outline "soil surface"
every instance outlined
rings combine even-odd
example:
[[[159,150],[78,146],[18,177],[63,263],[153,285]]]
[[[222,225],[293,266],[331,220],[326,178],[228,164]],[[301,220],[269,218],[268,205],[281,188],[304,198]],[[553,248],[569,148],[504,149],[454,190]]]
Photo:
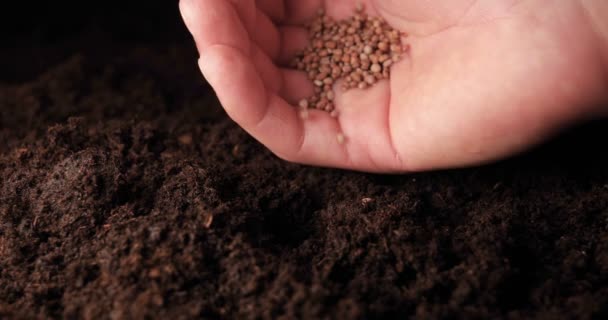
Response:
[[[71,19],[80,31],[67,31],[46,21],[15,33],[0,56],[0,318],[166,319],[383,318],[544,318],[606,319],[608,315],[608,152],[605,143],[608,132],[607,121],[584,125],[527,154],[485,167],[410,175],[386,176],[298,166],[277,159],[226,117],[196,68],[196,55],[173,3],[161,6],[140,17],[133,9],[111,10],[112,23],[105,20],[102,9],[95,20]],[[120,22],[132,17],[139,28],[123,28]]]

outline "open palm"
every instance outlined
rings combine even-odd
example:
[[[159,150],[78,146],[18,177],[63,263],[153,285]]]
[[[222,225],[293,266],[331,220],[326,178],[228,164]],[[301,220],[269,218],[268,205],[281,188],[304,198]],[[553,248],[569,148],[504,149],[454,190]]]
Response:
[[[200,54],[199,66],[230,117],[278,156],[289,161],[307,164],[377,172],[405,172],[479,164],[512,154],[540,141],[565,125],[590,115],[602,94],[602,71],[597,49],[581,8],[576,1],[505,0],[487,1],[463,0],[448,1],[432,0],[331,0],[182,0],[180,4],[183,17],[197,44]],[[411,48],[406,57],[392,68],[392,77],[367,90],[336,91],[335,105],[340,114],[336,120],[323,111],[313,110],[305,121],[298,116],[297,101],[312,94],[313,88],[305,74],[286,67],[296,52],[306,46],[308,37],[304,26],[322,6],[329,15],[337,19],[349,17],[358,2],[365,4],[369,14],[382,16],[394,27],[409,34],[405,40]],[[342,132],[347,140],[342,144],[335,137]]]

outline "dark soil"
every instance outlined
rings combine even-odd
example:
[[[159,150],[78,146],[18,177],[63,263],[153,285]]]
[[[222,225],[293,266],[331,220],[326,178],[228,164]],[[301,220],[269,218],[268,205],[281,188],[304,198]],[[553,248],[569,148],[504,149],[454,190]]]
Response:
[[[550,318],[605,319],[608,315],[608,154],[605,141],[608,133],[607,121],[585,125],[528,154],[480,168],[398,176],[384,176],[299,166],[278,160],[234,124],[224,114],[196,68],[196,56],[172,2],[170,7],[158,6],[171,19],[128,33],[105,20],[77,21],[80,32],[60,32],[43,24],[18,32],[0,56],[0,318],[21,319],[48,318],[120,319],[259,318],[468,318]],[[148,21],[130,11],[113,12],[112,21],[123,21],[124,15]]]

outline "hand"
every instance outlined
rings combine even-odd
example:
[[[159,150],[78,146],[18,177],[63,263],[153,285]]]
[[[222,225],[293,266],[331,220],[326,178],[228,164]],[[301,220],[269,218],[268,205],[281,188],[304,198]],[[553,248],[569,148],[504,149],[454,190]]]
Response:
[[[307,164],[376,172],[406,172],[475,165],[510,155],[542,141],[561,128],[575,121],[595,115],[605,91],[605,72],[595,38],[583,8],[577,1],[505,0],[486,1],[460,0],[368,0],[363,2],[369,14],[382,16],[394,27],[409,34],[405,40],[411,48],[406,57],[391,69],[391,79],[366,90],[336,91],[335,105],[340,114],[336,120],[324,112],[313,110],[305,121],[298,116],[297,101],[312,94],[313,87],[303,73],[285,68],[296,52],[307,44],[307,34],[303,25],[322,7],[337,20],[351,15],[358,0],[181,0],[180,7],[183,17],[196,42],[200,55],[199,66],[230,117],[278,156],[289,161]],[[342,132],[347,139],[340,144],[335,136]]]

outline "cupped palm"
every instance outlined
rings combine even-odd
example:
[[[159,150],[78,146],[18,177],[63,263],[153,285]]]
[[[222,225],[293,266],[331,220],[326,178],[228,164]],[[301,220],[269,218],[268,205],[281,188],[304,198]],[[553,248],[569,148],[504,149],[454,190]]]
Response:
[[[564,126],[591,114],[603,88],[599,85],[602,74],[599,54],[581,8],[576,1],[506,0],[486,1],[464,0],[447,1],[391,0],[368,0],[363,2],[369,14],[382,16],[394,27],[409,34],[404,40],[411,47],[403,60],[392,67],[391,77],[366,90],[336,91],[335,104],[340,114],[336,120],[324,112],[313,110],[307,119],[301,119],[294,105],[300,99],[311,95],[313,87],[304,74],[288,68],[288,62],[296,52],[306,46],[308,37],[304,26],[322,6],[335,19],[347,18],[361,0],[322,0],[182,0],[180,7],[187,26],[193,35],[201,56],[199,66],[231,118],[282,159],[306,164],[378,172],[405,172],[474,165],[510,155],[543,140]],[[347,139],[342,143],[335,137],[342,132]]]

